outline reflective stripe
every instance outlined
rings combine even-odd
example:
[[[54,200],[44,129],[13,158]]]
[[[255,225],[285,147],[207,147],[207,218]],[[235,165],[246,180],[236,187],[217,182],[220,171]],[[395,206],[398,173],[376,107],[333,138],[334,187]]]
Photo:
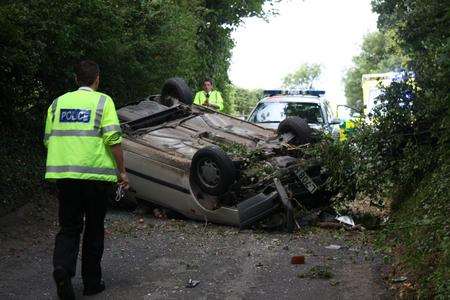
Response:
[[[48,141],[49,137],[50,139],[51,134],[44,134],[44,142]]]
[[[53,130],[50,135],[53,136],[91,136],[100,137],[100,132],[96,130]]]
[[[52,119],[52,123],[54,122],[55,116],[57,105],[57,103],[59,98],[60,97],[56,98],[53,102],[51,106]]]
[[[103,111],[106,101],[106,97],[103,95],[101,95],[97,106],[96,112],[96,116],[94,122],[94,130],[100,130],[101,121],[102,119]]]
[[[117,175],[116,169],[104,168],[99,167],[77,166],[47,166],[46,169],[47,172],[56,173],[72,172],[81,173],[99,174],[104,175]]]
[[[120,125],[108,125],[110,126],[106,126],[102,127],[102,132],[103,134],[107,132],[113,131],[121,133],[122,132],[121,129]]]

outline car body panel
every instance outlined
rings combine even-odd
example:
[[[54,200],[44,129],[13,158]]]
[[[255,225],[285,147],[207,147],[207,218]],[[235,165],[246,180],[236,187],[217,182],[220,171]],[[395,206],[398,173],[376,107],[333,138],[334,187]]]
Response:
[[[118,109],[118,113],[124,133],[122,144],[127,171],[133,191],[129,193],[130,197],[150,202],[176,211],[189,218],[202,221],[206,221],[243,227],[251,224],[271,213],[278,205],[276,191],[255,191],[256,195],[242,199],[239,203],[232,205],[221,205],[220,196],[213,196],[201,191],[191,180],[191,162],[194,155],[198,150],[208,146],[230,143],[244,145],[246,149],[257,149],[271,153],[275,149],[280,147],[280,141],[275,131],[254,124],[201,106],[176,104],[169,108],[158,103],[158,96],[152,96],[147,99]]]

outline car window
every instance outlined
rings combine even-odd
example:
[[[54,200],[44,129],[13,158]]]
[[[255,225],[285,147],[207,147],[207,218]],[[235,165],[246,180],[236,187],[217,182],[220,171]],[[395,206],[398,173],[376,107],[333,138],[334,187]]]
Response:
[[[250,122],[261,123],[279,123],[287,117],[292,116],[298,116],[307,120],[308,123],[323,123],[323,118],[321,112],[320,106],[315,103],[306,103],[284,102],[262,102],[264,103],[259,103],[255,110],[250,118]]]

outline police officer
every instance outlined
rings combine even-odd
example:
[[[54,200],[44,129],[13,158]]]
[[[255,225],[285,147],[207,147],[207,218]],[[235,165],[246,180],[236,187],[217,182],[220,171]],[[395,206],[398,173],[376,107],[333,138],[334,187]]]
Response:
[[[58,296],[62,299],[75,299],[71,279],[75,274],[81,232],[84,226],[81,271],[84,288],[83,295],[93,295],[101,292],[106,288],[102,280],[101,263],[104,247],[104,222],[109,188],[116,182],[124,188],[128,188],[128,180],[125,170],[121,145],[121,131],[113,100],[107,95],[96,91],[99,85],[99,67],[95,62],[87,60],[79,63],[76,67],[76,79],[79,89],[65,94],[54,100],[48,110],[45,128],[44,144],[48,148],[45,178],[49,180],[56,180],[58,191],[60,232],[56,235],[53,262],[53,276],[56,283]]]
[[[207,106],[211,107],[220,111],[223,111],[224,106],[223,105],[223,100],[220,92],[215,90],[213,90],[213,83],[211,79],[205,79],[203,83],[203,90],[196,93],[194,100],[195,104]]]

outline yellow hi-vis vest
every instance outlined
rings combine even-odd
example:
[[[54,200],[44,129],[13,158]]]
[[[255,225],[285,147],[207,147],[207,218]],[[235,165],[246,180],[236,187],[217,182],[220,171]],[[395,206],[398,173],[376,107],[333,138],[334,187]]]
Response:
[[[194,99],[194,103],[199,105],[203,105],[207,98],[209,103],[215,105],[219,107],[218,111],[223,111],[224,106],[222,97],[220,92],[214,90],[209,93],[209,97],[207,97],[207,93],[204,90],[197,92]]]
[[[121,143],[121,130],[114,104],[112,100],[108,95],[96,92],[87,87],[83,87],[76,91],[67,93],[54,100],[48,110],[45,128],[44,144],[48,148],[45,179],[72,179],[95,180],[117,182],[117,175],[115,161],[108,146]]]
[[[352,134],[354,132],[355,128],[355,123],[352,119],[344,121],[340,126],[339,133],[339,139],[340,141],[344,141],[347,140],[348,136]]]

